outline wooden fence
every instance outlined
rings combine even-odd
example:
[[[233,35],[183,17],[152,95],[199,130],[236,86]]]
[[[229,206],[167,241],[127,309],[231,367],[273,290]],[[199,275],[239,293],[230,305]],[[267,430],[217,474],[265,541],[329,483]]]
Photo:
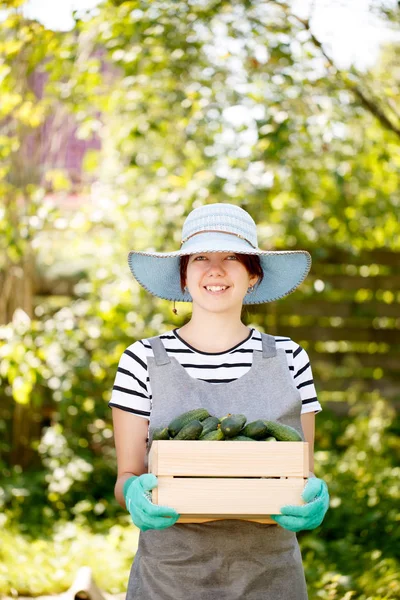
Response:
[[[253,322],[262,326],[266,332],[290,337],[305,348],[309,355],[319,398],[325,403],[348,402],[352,390],[357,390],[366,401],[376,398],[377,392],[396,404],[400,403],[400,253],[385,251],[364,252],[358,256],[331,249],[313,253],[313,264],[309,275],[306,280],[294,294],[266,306],[266,311],[254,310]]]

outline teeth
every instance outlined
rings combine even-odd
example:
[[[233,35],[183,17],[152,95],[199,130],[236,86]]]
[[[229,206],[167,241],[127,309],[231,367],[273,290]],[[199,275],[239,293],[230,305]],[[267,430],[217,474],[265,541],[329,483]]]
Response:
[[[206,286],[206,289],[209,291],[217,292],[220,291],[227,289],[227,286]]]

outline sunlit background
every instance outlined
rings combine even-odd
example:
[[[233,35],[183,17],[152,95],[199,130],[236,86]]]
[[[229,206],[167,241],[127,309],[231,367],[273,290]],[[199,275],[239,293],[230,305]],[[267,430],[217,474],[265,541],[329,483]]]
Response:
[[[131,277],[126,259],[130,249],[174,250],[179,246],[181,224],[193,207],[212,202],[233,202],[249,211],[258,224],[259,245],[266,249],[307,249],[313,257],[312,271],[301,287],[282,301],[244,309],[243,322],[271,334],[288,336],[308,350],[322,411],[316,418],[316,474],[328,482],[332,504],[322,527],[299,535],[311,600],[390,600],[400,597],[398,553],[399,448],[400,282],[400,151],[400,13],[397,1],[372,0],[345,2],[196,0],[68,2],[4,0],[0,3],[0,452],[0,546],[0,594],[13,597],[60,593],[70,586],[80,566],[91,566],[96,583],[106,594],[123,596],[139,534],[113,497],[116,468],[109,401],[119,357],[132,342],[183,325],[190,316],[190,305],[180,303],[174,316],[171,303],[150,296]]]

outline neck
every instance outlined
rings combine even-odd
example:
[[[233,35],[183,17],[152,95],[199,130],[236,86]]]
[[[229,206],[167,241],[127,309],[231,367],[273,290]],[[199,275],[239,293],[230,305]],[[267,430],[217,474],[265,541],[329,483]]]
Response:
[[[248,337],[250,330],[247,326],[243,324],[238,315],[234,316],[227,314],[207,313],[207,319],[201,310],[196,310],[197,307],[193,306],[193,313],[190,321],[179,330],[179,334],[182,339],[198,350],[206,352],[222,352],[229,349],[243,341]]]

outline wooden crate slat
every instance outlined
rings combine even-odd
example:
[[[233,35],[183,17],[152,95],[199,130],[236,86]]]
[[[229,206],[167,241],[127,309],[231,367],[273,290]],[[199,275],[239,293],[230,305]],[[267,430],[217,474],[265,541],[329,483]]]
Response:
[[[180,523],[200,523],[217,520],[226,520],[228,517],[221,515],[204,515],[201,517],[194,515],[187,515],[183,516],[180,516],[177,522]],[[240,517],[230,515],[228,519],[235,519],[246,520],[254,522],[269,524],[277,525],[276,521],[270,518],[259,515],[260,516],[250,515],[240,515]]]
[[[172,507],[181,515],[199,515],[202,519],[206,515],[224,515],[228,518],[229,514],[238,517],[245,515],[264,518],[271,514],[278,514],[282,506],[286,504],[300,505],[304,503],[301,497],[305,484],[305,480],[297,478],[277,479],[247,478],[222,478],[164,477],[160,476],[158,479],[157,498],[152,499],[159,504]]]
[[[149,454],[149,471],[157,475],[174,476],[213,477],[219,476],[230,477],[259,477],[263,476],[276,477],[284,476],[289,477],[307,477],[309,472],[308,443],[304,442],[271,442],[187,441],[172,440],[172,441],[154,441]]]

